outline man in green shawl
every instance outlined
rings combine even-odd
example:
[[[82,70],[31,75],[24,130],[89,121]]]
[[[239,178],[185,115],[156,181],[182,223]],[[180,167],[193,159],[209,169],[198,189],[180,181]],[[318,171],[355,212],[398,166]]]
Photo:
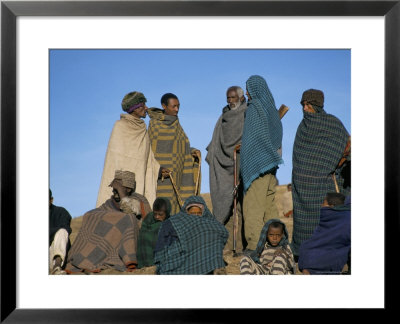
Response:
[[[270,219],[278,217],[278,213],[275,200],[276,186],[277,183],[276,176],[278,165],[283,163],[281,155],[281,150],[283,132],[281,120],[272,94],[264,78],[257,75],[252,75],[246,82],[247,95],[249,99],[249,103],[246,113],[242,138],[240,171],[242,178],[245,196],[243,202],[243,210],[244,232],[245,238],[248,244],[246,249],[251,250],[256,249],[259,235],[265,223]]]
[[[324,108],[324,92],[314,89],[309,89],[303,93],[300,103],[303,108],[303,119],[298,127],[293,148],[292,190],[293,200],[293,229],[292,250],[296,259],[299,253],[300,245],[312,235],[320,220],[320,209],[327,192],[339,191],[345,195],[350,195],[350,186],[347,182],[345,175],[349,174],[350,148],[350,138],[349,134],[339,119],[332,115],[325,112]]]
[[[172,180],[162,172],[157,183],[157,197],[165,197],[169,199],[172,205],[171,214],[179,212],[182,203],[189,197],[200,193],[200,185],[201,181],[200,168],[200,162],[201,156],[199,150],[190,147],[189,140],[179,122],[178,115],[180,105],[178,97],[172,93],[168,93],[163,95],[161,99],[162,109],[156,108],[147,109],[150,120],[148,132],[151,142],[151,148],[158,163],[171,172]]]
[[[169,218],[171,210],[171,204],[169,200],[162,197],[158,197],[154,202],[153,207],[153,211],[149,213],[143,221],[140,230],[138,238],[137,247],[137,252],[138,268],[148,267],[154,265],[154,249],[157,241],[159,230],[163,221]]]

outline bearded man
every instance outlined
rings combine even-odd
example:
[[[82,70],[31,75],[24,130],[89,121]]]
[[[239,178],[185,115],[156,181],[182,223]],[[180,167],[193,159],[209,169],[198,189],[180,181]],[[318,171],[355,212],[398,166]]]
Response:
[[[121,271],[133,271],[137,266],[137,239],[142,219],[152,210],[146,198],[142,195],[135,193],[136,182],[135,181],[135,174],[129,171],[116,170],[114,178],[110,184],[112,188],[112,196],[103,204],[99,207],[86,213],[83,217],[82,225],[73,244],[69,253],[66,273],[92,272],[96,273],[109,268]]]
[[[259,237],[262,229],[264,225],[269,219],[278,218],[278,211],[276,206],[275,197],[277,180],[276,179],[276,173],[279,164],[283,163],[281,156],[281,150],[283,132],[280,117],[273,97],[264,78],[257,75],[253,75],[246,82],[247,95],[249,100],[249,104],[246,113],[242,138],[241,155],[241,172],[245,194],[243,204],[244,229],[245,237],[248,244],[247,249],[251,251],[256,249]]]
[[[219,222],[225,225],[229,232],[229,239],[227,243],[227,247],[232,246],[233,228],[233,203],[234,197],[232,193],[234,186],[234,151],[241,143],[245,114],[247,107],[243,89],[237,86],[232,86],[227,89],[226,95],[228,104],[222,109],[222,114],[216,123],[211,141],[207,147],[208,152],[205,160],[209,165],[209,175],[210,191],[214,216]],[[242,215],[241,211],[242,197],[241,187],[238,191],[237,207],[238,217],[238,235],[236,252],[241,252],[243,248],[242,235]],[[240,155],[237,153],[237,171],[240,167]],[[237,177],[239,180],[239,172],[237,172]]]
[[[148,131],[151,142],[151,147],[158,162],[165,167],[166,172],[162,172],[162,177],[158,179],[157,186],[157,197],[164,197],[169,199],[171,203],[171,216],[179,211],[182,203],[189,197],[200,193],[201,176],[200,171],[200,163],[201,155],[199,149],[191,148],[189,140],[179,122],[178,115],[180,104],[178,97],[171,93],[165,93],[161,99],[161,104],[163,109],[155,108],[150,108],[148,112],[150,119]],[[169,172],[171,172],[172,178],[168,177]]]
[[[144,120],[147,113],[146,98],[141,92],[134,91],[125,95],[121,104],[123,109],[126,113],[120,115],[120,120],[115,122],[109,141],[106,154],[101,182],[96,205],[98,207],[104,203],[110,196],[112,192],[108,185],[113,179],[115,170],[124,170],[133,172],[136,176],[136,192],[146,197],[148,201],[152,204],[156,197],[156,192],[157,180],[160,170],[160,166],[155,158],[150,146],[150,141]]]
[[[300,103],[303,108],[303,118],[297,130],[293,150],[292,188],[293,204],[293,229],[292,250],[297,260],[301,243],[310,238],[320,221],[320,209],[327,192],[339,191],[346,196],[350,195],[350,185],[345,181],[350,169],[350,136],[340,120],[334,116],[325,112],[324,108],[324,92],[314,89],[309,89],[303,93]]]

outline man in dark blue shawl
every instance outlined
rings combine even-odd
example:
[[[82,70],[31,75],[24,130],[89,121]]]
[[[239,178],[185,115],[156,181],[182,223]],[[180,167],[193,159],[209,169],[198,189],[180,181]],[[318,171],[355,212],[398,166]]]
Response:
[[[223,256],[223,250],[228,238],[228,232],[222,224],[217,221],[207,207],[203,198],[199,196],[190,196],[185,202],[179,213],[170,217],[162,223],[155,249],[155,255],[154,262],[157,267],[156,274],[207,274],[216,269],[225,267]],[[200,215],[192,214],[188,211],[192,206],[197,209],[201,210]]]
[[[313,234],[310,238],[302,243],[299,250],[299,261],[298,265],[300,270],[306,273],[315,274],[340,274],[348,261],[351,245],[351,206],[350,197],[347,197],[345,203],[335,206],[329,202],[329,192],[327,196],[327,201],[321,209],[320,216],[320,222]]]
[[[278,165],[283,163],[280,152],[283,134],[281,121],[272,95],[264,78],[255,74],[249,78],[246,83],[247,95],[249,98],[249,104],[246,113],[242,138],[240,171],[242,176],[244,191],[243,211],[244,227],[244,235],[248,244],[246,249],[255,250],[258,242],[259,235],[264,225],[269,219],[278,218],[278,213],[275,200],[275,196],[277,180],[275,176]]]
[[[311,236],[320,220],[320,209],[327,192],[338,191],[345,195],[350,195],[350,185],[345,185],[344,170],[349,166],[348,161],[339,166],[346,151],[350,149],[350,138],[349,134],[339,119],[332,115],[325,112],[324,107],[324,93],[319,90],[311,89],[304,92],[301,101],[303,108],[303,118],[297,130],[293,150],[292,188],[293,206],[293,228],[292,251],[297,258],[300,245]],[[351,159],[348,154],[347,160]]]

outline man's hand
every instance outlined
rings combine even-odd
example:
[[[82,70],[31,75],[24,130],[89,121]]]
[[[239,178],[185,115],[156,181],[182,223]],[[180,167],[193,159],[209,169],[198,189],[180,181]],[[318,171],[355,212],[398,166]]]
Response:
[[[161,175],[162,179],[167,178],[169,178],[169,176],[171,172],[169,169],[162,167],[161,168]]]
[[[241,144],[238,144],[236,145],[234,150],[237,151],[239,151],[241,147]]]
[[[196,161],[196,159],[199,160],[201,159],[201,152],[198,150],[196,149],[192,151],[191,154],[194,158]]]

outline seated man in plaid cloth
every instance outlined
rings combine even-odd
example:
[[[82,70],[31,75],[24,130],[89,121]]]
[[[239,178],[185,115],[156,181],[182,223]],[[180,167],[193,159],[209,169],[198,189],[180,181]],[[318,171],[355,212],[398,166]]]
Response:
[[[83,222],[79,232],[71,248],[66,269],[66,273],[89,272],[99,272],[105,269],[110,268],[122,271],[133,271],[137,266],[137,239],[142,216],[147,215],[151,210],[150,206],[146,198],[142,195],[135,193],[135,173],[128,171],[123,171],[117,170],[113,180],[110,185],[113,189],[113,193],[111,197],[99,207],[88,212],[83,217]]]
[[[171,217],[162,223],[155,249],[155,264],[157,267],[156,274],[210,274],[215,270],[225,267],[223,256],[223,250],[228,238],[228,232],[223,225],[216,220],[213,214],[209,211],[203,198],[199,196],[190,196],[185,202],[179,213]]]

